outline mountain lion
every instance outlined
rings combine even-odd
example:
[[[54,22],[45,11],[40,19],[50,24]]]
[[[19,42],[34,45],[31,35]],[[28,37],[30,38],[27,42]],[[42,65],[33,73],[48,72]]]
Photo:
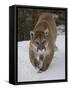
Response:
[[[42,13],[44,14],[41,14],[33,30],[33,31],[30,32],[30,36],[31,40],[30,39],[29,53],[31,64],[36,68],[38,68],[38,72],[41,72],[47,70],[53,58],[54,54],[54,48],[57,35],[56,24],[53,16],[47,13]]]

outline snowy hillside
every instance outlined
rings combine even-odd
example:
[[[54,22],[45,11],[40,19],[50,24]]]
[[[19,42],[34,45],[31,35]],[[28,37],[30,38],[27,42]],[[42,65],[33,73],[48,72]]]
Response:
[[[65,33],[61,33],[63,34],[60,34],[57,36],[56,45],[58,48],[58,49],[55,53],[54,57],[50,66],[47,71],[41,73],[37,73],[37,71],[32,65],[30,62],[29,57],[29,42],[31,41],[26,41],[18,42],[18,82],[30,81],[34,81],[47,80],[54,80],[61,79],[65,79]]]

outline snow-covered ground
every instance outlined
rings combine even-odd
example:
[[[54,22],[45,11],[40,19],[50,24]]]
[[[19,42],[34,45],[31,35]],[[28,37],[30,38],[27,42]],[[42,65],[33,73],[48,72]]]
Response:
[[[29,42],[31,41],[24,41],[18,42],[18,82],[33,81],[48,80],[52,80],[65,79],[65,33],[61,33],[63,34],[60,34],[57,36],[56,45],[58,48],[59,49],[55,52],[54,57],[50,66],[47,71],[41,73],[37,73],[37,71],[32,65],[30,62],[29,57]]]

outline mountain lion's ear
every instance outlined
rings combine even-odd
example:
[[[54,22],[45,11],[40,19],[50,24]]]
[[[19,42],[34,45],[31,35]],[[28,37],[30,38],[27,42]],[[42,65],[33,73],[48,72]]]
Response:
[[[34,32],[32,31],[30,31],[30,40],[33,40],[34,36]]]
[[[45,37],[47,38],[49,34],[49,32],[47,28],[44,33],[45,33]]]

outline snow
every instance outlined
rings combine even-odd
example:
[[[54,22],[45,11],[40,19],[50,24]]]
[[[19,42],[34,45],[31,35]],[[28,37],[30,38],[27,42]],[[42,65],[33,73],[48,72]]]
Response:
[[[63,32],[65,31],[65,25],[62,24],[62,25],[57,26],[57,30],[58,32],[57,33],[58,35]]]
[[[51,64],[50,65],[50,66],[47,71],[41,73],[37,73],[37,71],[32,65],[30,62],[29,57],[29,45],[30,41],[24,41],[18,42],[18,82],[34,81],[49,80],[54,80],[65,79],[65,33],[61,33],[63,34],[60,34],[57,36],[56,45],[58,48],[57,52],[56,50],[54,56],[54,57]]]

